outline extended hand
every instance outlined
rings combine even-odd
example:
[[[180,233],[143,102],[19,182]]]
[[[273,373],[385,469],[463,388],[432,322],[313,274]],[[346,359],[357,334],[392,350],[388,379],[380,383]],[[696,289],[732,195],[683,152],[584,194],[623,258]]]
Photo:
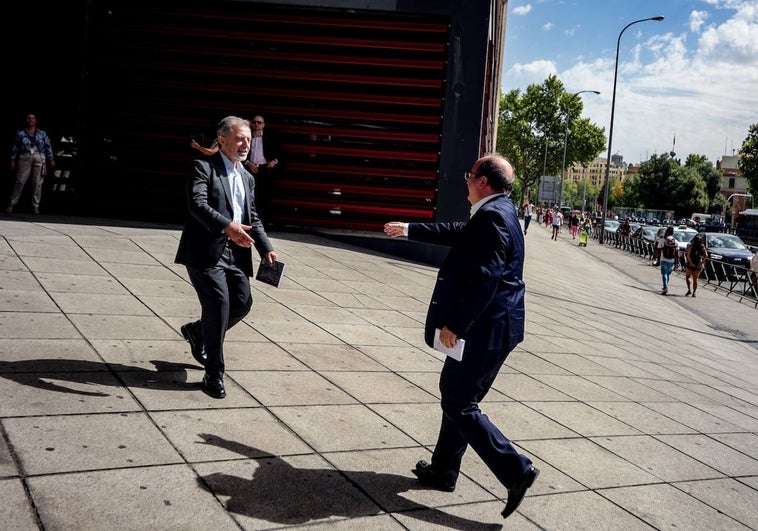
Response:
[[[254,243],[254,241],[246,231],[248,231],[253,227],[234,222],[230,222],[224,229],[224,233],[236,244],[242,247],[250,248]]]
[[[393,238],[399,237],[404,235],[404,222],[389,222],[384,225],[384,233]]]

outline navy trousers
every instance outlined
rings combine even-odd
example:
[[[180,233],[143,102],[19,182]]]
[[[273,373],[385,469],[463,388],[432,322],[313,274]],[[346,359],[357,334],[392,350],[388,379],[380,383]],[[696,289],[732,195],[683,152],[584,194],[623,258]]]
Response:
[[[469,350],[470,345],[468,341],[461,363],[448,357],[444,364],[439,383],[443,415],[439,435],[432,458],[432,467],[447,480],[457,481],[462,459],[468,446],[472,448],[502,484],[508,489],[520,482],[532,463],[529,458],[518,453],[511,443],[505,436],[479,408],[480,401],[485,397],[507,356],[508,352]]]

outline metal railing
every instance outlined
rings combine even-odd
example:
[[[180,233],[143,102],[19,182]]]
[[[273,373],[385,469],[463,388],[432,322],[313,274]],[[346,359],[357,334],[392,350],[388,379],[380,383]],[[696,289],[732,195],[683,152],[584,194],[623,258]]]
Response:
[[[731,264],[720,260],[708,259],[700,277],[701,281],[716,291],[725,291],[727,296],[734,295],[742,302],[744,300],[748,301],[758,308],[758,274],[747,267]],[[615,232],[606,230],[603,237],[605,244],[636,255],[651,261],[655,255],[655,244],[636,238],[620,235]],[[599,230],[593,227],[592,238],[598,240]],[[680,265],[685,266],[684,258],[680,253]],[[683,272],[683,268],[678,269]]]

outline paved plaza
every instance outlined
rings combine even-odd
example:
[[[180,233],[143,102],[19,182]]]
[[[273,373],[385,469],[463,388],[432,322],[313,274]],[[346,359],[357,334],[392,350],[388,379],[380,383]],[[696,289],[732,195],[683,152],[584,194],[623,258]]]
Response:
[[[423,489],[410,471],[418,460],[430,458],[440,421],[438,378],[443,356],[423,344],[423,322],[437,271],[434,267],[354,246],[322,235],[273,231],[270,236],[288,269],[279,289],[254,281],[254,311],[227,335],[227,399],[213,400],[200,391],[201,372],[179,331],[182,324],[198,316],[199,305],[184,268],[173,263],[181,227],[47,216],[16,215],[0,217],[0,525],[0,529],[18,531],[345,529],[365,530],[490,529],[527,530],[729,530],[758,529],[758,310],[703,284],[696,300],[685,296],[684,278],[675,274],[669,296],[660,296],[660,273],[646,261],[591,240],[586,249],[564,233],[551,242],[549,229],[533,224],[526,237],[527,339],[511,355],[481,407],[542,472],[517,512],[505,521],[500,517],[507,493],[471,450],[466,454],[456,491],[451,493]]]

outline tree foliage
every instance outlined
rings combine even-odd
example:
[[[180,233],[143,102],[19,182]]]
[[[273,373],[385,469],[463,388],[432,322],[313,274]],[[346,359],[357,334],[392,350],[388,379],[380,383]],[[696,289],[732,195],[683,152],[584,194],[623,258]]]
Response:
[[[758,123],[750,125],[748,134],[741,147],[740,152],[741,156],[738,163],[738,166],[742,173],[743,177],[747,180],[749,192],[754,196],[758,196]]]
[[[625,183],[622,203],[626,206],[651,210],[672,210],[681,217],[692,212],[720,211],[723,201],[720,191],[721,174],[704,155],[690,155],[683,166],[676,160],[665,154],[663,155],[653,155],[649,160],[642,163],[637,177]]]
[[[567,115],[569,122],[569,132],[566,144],[566,168],[575,163],[589,164],[605,147],[604,129],[593,124],[587,119],[581,117],[583,107],[581,98],[565,91],[562,82],[555,76],[550,76],[540,85],[532,84],[522,93],[518,88],[500,96],[497,150],[512,162],[522,188],[532,199],[536,198],[541,175],[560,175],[562,169],[564,141]]]
[[[596,204],[602,191],[602,187],[593,183],[592,179],[586,177],[578,181],[566,181],[564,187],[564,203],[572,208],[583,210],[592,210],[592,206]]]

